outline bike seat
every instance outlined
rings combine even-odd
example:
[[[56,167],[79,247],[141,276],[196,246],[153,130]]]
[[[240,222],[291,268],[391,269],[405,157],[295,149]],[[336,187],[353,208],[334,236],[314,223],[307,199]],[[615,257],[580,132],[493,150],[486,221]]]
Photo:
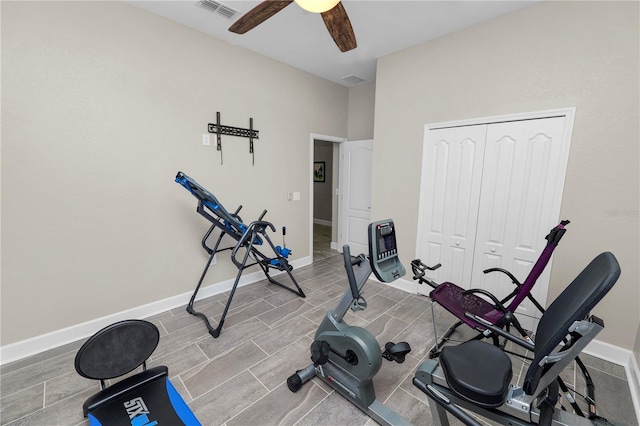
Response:
[[[482,407],[495,408],[503,404],[507,394],[512,375],[512,367],[510,358],[499,348],[483,341],[471,340],[457,346],[448,346],[443,348],[440,358],[441,363],[447,383],[452,390],[462,398]]]

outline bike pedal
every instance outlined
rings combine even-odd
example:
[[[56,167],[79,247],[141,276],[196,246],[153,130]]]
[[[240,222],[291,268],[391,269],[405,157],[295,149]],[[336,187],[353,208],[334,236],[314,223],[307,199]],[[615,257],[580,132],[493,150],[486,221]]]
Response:
[[[385,346],[385,351],[381,354],[384,358],[390,361],[394,361],[398,363],[403,363],[407,354],[411,351],[410,345],[406,342],[401,342],[397,344],[393,342],[388,342]]]

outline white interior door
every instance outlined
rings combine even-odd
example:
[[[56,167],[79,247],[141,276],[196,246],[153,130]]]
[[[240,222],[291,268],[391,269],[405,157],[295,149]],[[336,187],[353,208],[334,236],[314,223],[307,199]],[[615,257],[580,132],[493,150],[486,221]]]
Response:
[[[434,129],[426,133],[423,151],[423,169],[421,187],[420,208],[421,216],[419,223],[424,226],[417,231],[423,236],[417,256],[430,266],[441,262],[442,267],[432,273],[436,281],[450,281],[466,288],[470,287],[475,240],[484,148],[486,133],[486,125]],[[418,290],[426,294],[430,289],[420,286]]]
[[[560,205],[555,205],[556,194],[564,185],[565,167],[561,163],[563,145],[564,117],[549,118],[493,124],[488,126],[484,165],[472,279],[474,288],[482,288],[500,297],[504,297],[515,288],[505,274],[497,273],[483,274],[483,270],[494,267],[504,268],[512,273],[521,281],[525,279],[546,244],[544,237],[559,221]],[[516,312],[524,328],[531,329],[534,325],[533,319],[542,316],[529,300],[525,299]],[[532,295],[544,305],[546,300],[550,269],[550,264],[545,270],[532,290]]]
[[[340,200],[341,210],[339,248],[342,252],[342,245],[349,244],[352,256],[368,252],[368,242],[367,231],[371,218],[371,188],[373,140],[362,140],[360,141],[350,141],[340,144],[341,154],[340,164],[341,170],[340,184],[341,188]]]

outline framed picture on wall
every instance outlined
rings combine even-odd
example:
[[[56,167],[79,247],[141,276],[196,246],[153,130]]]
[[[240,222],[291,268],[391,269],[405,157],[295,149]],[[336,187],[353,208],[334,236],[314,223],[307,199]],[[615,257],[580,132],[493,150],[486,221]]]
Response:
[[[325,162],[323,161],[321,162],[314,162],[314,182],[325,182]]]

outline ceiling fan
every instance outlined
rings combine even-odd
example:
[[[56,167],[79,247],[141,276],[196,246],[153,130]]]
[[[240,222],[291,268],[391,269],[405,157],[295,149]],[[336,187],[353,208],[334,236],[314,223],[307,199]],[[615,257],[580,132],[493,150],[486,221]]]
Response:
[[[306,10],[321,14],[326,27],[338,47],[342,52],[346,52],[357,47],[355,35],[349,18],[341,2],[336,0],[322,1],[311,1],[295,0],[295,2]],[[236,21],[228,30],[238,34],[243,34],[259,25],[274,15],[293,2],[294,0],[267,0],[262,2],[248,12]],[[307,3],[323,3],[328,4],[323,7],[315,8],[313,4],[307,7]]]

